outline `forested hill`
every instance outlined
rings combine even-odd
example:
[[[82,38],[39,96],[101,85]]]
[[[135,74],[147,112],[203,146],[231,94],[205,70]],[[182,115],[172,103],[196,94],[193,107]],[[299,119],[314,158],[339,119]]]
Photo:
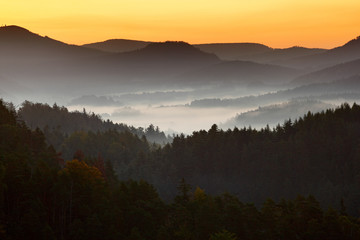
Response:
[[[48,141],[54,144],[65,160],[71,160],[75,153],[81,151],[84,156],[94,158],[101,157],[111,162],[120,180],[144,179],[154,185],[164,199],[171,200],[175,195],[179,179],[184,178],[192,185],[201,187],[211,194],[219,194],[225,191],[235,194],[243,201],[260,204],[270,197],[276,200],[283,198],[293,198],[300,194],[313,194],[325,208],[330,205],[339,208],[342,199],[351,214],[360,216],[360,183],[359,179],[360,175],[360,106],[356,104],[352,106],[345,104],[336,109],[314,114],[310,113],[296,120],[288,120],[274,129],[267,128],[260,130],[246,128],[223,131],[215,125],[208,131],[202,130],[186,137],[182,135],[175,137],[173,142],[159,148],[153,147],[145,140],[122,129],[127,127],[101,121],[96,115],[83,113],[68,113],[66,109],[39,104],[24,103],[18,114],[31,126],[32,122],[30,116],[34,117],[37,126],[43,129]]]
[[[168,239],[181,240],[185,239],[212,240],[231,239],[257,240],[264,239],[315,239],[358,240],[360,236],[360,227],[359,220],[347,214],[346,201],[341,201],[340,211],[329,208],[325,211],[313,196],[304,197],[299,195],[291,200],[274,201],[270,199],[264,201],[261,208],[256,208],[253,204],[240,201],[244,197],[226,193],[216,196],[208,195],[201,187],[193,188],[183,179],[177,182],[177,191],[170,205],[162,201],[154,187],[145,181],[118,181],[110,162],[99,157],[89,158],[78,152],[74,155],[75,159],[66,162],[50,147],[46,144],[42,132],[38,130],[32,131],[20,120],[12,106],[0,100],[0,239],[9,240],[35,239],[42,240],[77,240],[120,239],[128,240],[141,239],[157,240]],[[196,160],[195,156],[207,158],[211,169],[211,161],[217,158],[224,160],[222,167],[230,163],[226,159],[235,159],[233,155],[238,149],[248,154],[238,156],[238,166],[242,165],[251,160],[249,164],[258,165],[258,176],[253,176],[253,180],[264,175],[264,168],[271,170],[283,165],[280,161],[270,169],[269,164],[273,163],[275,152],[293,141],[300,143],[302,139],[310,141],[304,145],[311,145],[319,141],[325,144],[312,145],[313,153],[318,153],[312,159],[327,159],[322,162],[323,166],[314,165],[312,169],[322,176],[329,167],[335,167],[331,155],[321,156],[321,152],[332,152],[335,159],[342,160],[336,164],[338,175],[328,175],[334,185],[343,177],[341,186],[346,185],[353,196],[359,193],[358,181],[359,159],[359,121],[360,107],[344,105],[341,109],[314,115],[310,114],[293,124],[289,122],[274,131],[267,129],[258,132],[250,129],[236,130],[224,132],[218,130],[215,126],[207,132],[201,131],[188,138],[181,136],[175,139],[174,143],[162,149],[158,149],[148,156],[154,162],[159,162],[161,156],[175,166],[179,164],[179,158],[194,156],[189,160]],[[306,161],[301,154],[298,166],[298,181],[304,180],[302,167],[309,168]],[[216,169],[209,170],[197,163],[189,163],[200,173],[210,172],[209,178],[215,177]],[[337,142],[346,141],[341,145],[331,149],[322,150],[329,142]],[[262,167],[261,163],[265,157],[268,153],[269,163]],[[257,146],[261,146],[256,159],[256,154],[250,154]],[[264,153],[263,143],[273,142]],[[307,131],[311,132],[314,140],[307,139]],[[333,193],[331,186],[322,190]],[[168,168],[169,173],[162,172],[162,176],[174,173]],[[215,183],[223,179],[216,178],[209,183]],[[304,154],[311,152],[303,145]],[[233,149],[226,155],[224,149]],[[325,132],[334,134],[331,139]],[[292,155],[288,155],[288,163],[296,160],[290,161]],[[156,169],[152,169],[152,173],[157,176]],[[265,188],[254,190],[267,192]],[[292,190],[302,192],[301,187]],[[345,144],[348,148],[339,151]],[[177,159],[170,154],[179,154]],[[283,173],[279,178],[283,177],[289,173]],[[205,151],[196,153],[196,149]],[[347,155],[341,156],[347,150]],[[209,154],[215,154],[212,159]],[[289,167],[294,164],[284,164]]]
[[[190,137],[179,136],[174,139],[173,143],[154,153],[144,166],[138,166],[139,176],[143,177],[145,171],[150,175],[146,179],[155,184],[162,194],[172,187],[162,188],[165,182],[158,179],[165,179],[175,185],[178,179],[184,177],[191,185],[203,188],[208,192],[216,194],[226,191],[235,194],[242,200],[259,204],[269,197],[276,199],[296,197],[297,194],[314,194],[324,207],[331,205],[339,208],[342,198],[350,213],[360,216],[360,180],[360,106],[356,104],[352,106],[345,104],[339,108],[314,114],[310,113],[296,120],[288,120],[274,129],[265,128],[259,131],[247,128],[224,131],[219,129],[214,125],[210,130],[194,132]],[[145,169],[157,169],[156,174]]]
[[[159,128],[152,125],[145,129],[141,128],[137,128],[120,123],[114,123],[109,120],[103,120],[100,116],[93,113],[87,113],[85,109],[81,112],[77,111],[71,112],[65,107],[61,107],[55,104],[52,107],[46,104],[36,103],[25,101],[21,106],[18,112],[19,117],[32,129],[40,128],[45,134],[49,143],[53,145],[59,151],[61,143],[66,135],[70,135],[79,131],[96,133],[97,132],[103,132],[111,130],[115,130],[119,132],[130,132],[140,137],[145,136],[148,141],[160,144],[164,144],[170,142],[172,139],[159,130]]]

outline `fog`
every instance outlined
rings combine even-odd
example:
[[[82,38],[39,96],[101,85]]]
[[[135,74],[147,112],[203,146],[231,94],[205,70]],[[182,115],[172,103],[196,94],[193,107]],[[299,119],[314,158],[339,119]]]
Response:
[[[109,119],[115,122],[128,124],[137,127],[141,127],[145,128],[152,124],[158,127],[167,134],[177,134],[179,133],[190,134],[194,131],[202,129],[208,130],[213,124],[217,124],[226,120],[232,117],[237,113],[251,110],[254,108],[246,108],[242,107],[228,108],[215,107],[210,109],[208,108],[191,108],[188,104],[189,102],[185,100],[182,101],[178,99],[178,101],[170,101],[167,103],[163,101],[159,104],[143,104],[135,103],[131,105],[118,106],[110,105],[105,106],[83,105],[68,105],[67,108],[72,111],[76,110],[81,111],[85,108],[87,112],[93,112],[100,115],[104,120]]]
[[[192,107],[190,104],[198,99],[209,99],[210,97],[227,98],[235,99],[240,96],[244,97],[249,95],[256,96],[260,96],[267,93],[270,89],[268,88],[250,88],[246,87],[228,88],[217,86],[208,86],[195,89],[176,89],[161,91],[128,92],[104,96],[88,95],[77,97],[68,101],[65,105],[72,111],[76,110],[81,111],[85,108],[86,110],[100,115],[104,120],[109,119],[115,122],[128,124],[137,127],[141,127],[145,128],[151,124],[157,126],[163,131],[168,134],[179,133],[190,134],[194,131],[203,129],[207,130],[214,124],[218,124],[225,121],[239,113],[255,109],[259,105],[251,106],[238,106],[216,107],[215,105],[210,107]]]
[[[167,42],[157,43],[122,41],[106,41],[100,44],[81,46],[70,45],[36,34],[17,26],[0,27],[0,97],[13,103],[18,108],[24,100],[64,106],[72,110],[92,112],[112,121],[145,128],[152,124],[169,133],[183,133],[188,134],[201,129],[209,129],[214,123],[226,128],[250,126],[259,128],[270,124],[274,125],[290,118],[296,118],[309,111],[318,111],[347,102],[358,102],[360,98],[360,38],[355,39],[342,46],[330,50],[295,47],[286,49],[273,49],[261,44],[248,43],[191,45],[184,42]]]
[[[209,98],[200,97],[218,96],[211,91],[199,90],[181,90],[132,93],[108,96],[82,96],[69,101],[67,105],[68,109],[81,111],[85,108],[87,112],[93,112],[101,116],[104,120],[109,119],[115,122],[145,128],[152,124],[158,127],[167,134],[179,133],[190,134],[201,129],[208,130],[214,123],[224,130],[236,127],[241,128],[250,126],[259,129],[267,125],[273,127],[289,119],[295,120],[310,111],[317,112],[338,106],[345,102],[351,103],[360,101],[360,93],[354,84],[351,92],[346,89],[342,89],[335,83],[323,85],[315,85],[267,93],[259,90],[257,94],[250,91],[248,96],[245,91],[241,97],[234,97],[233,92],[218,92],[218,95],[223,95],[227,97]],[[333,91],[330,89],[338,89]]]

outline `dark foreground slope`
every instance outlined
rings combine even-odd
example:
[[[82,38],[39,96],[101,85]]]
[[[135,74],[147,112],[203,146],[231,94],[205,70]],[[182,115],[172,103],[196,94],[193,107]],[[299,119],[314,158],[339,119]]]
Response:
[[[359,184],[358,178],[360,173],[360,106],[355,104],[351,107],[347,104],[338,109],[314,114],[310,113],[294,121],[289,120],[272,130],[266,129],[259,131],[251,129],[237,129],[225,131],[219,130],[215,125],[208,131],[195,132],[190,136],[186,137],[182,136],[176,137],[171,144],[165,147],[153,156],[152,162],[160,172],[155,175],[149,172],[148,179],[162,190],[161,176],[174,184],[183,177],[189,181],[192,185],[199,186],[211,193],[219,193],[225,190],[235,194],[242,200],[259,203],[270,197],[277,199],[294,197],[298,194],[314,194],[324,206],[330,205],[339,206],[341,199],[344,199],[345,203],[353,214],[359,214],[360,195],[358,194]],[[160,164],[158,159],[162,159]],[[144,166],[139,166],[139,170]]]
[[[145,179],[154,185],[159,191],[161,196],[170,199],[175,195],[175,189],[179,179],[184,178],[192,185],[204,188],[208,193],[217,194],[227,191],[237,195],[241,200],[254,202],[259,204],[269,197],[276,199],[296,197],[297,194],[313,194],[320,202],[324,206],[332,205],[338,208],[342,198],[350,213],[359,215],[360,194],[358,194],[360,169],[360,106],[355,104],[352,107],[346,104],[337,109],[314,114],[310,113],[294,121],[288,120],[272,130],[268,128],[259,131],[252,129],[236,129],[225,131],[219,130],[215,124],[209,131],[202,130],[186,137],[182,135],[174,138],[173,142],[161,148],[149,146],[141,139],[106,131],[102,133],[82,132],[76,132],[66,137],[62,145],[68,160],[76,151],[81,150],[85,156],[94,157],[102,156],[113,164],[121,179]]]
[[[44,132],[49,144],[53,145],[57,151],[60,151],[63,146],[66,136],[70,136],[77,132],[94,132],[92,133],[111,131],[124,132],[128,132],[140,138],[145,137],[150,143],[164,144],[170,142],[171,138],[165,136],[164,132],[160,132],[159,128],[155,127],[152,125],[145,129],[141,128],[137,128],[120,123],[114,123],[108,120],[103,120],[100,116],[90,112],[88,114],[85,109],[81,112],[76,111],[72,112],[68,111],[68,109],[64,107],[60,107],[55,104],[52,107],[46,104],[36,103],[25,101],[21,106],[21,107],[18,111],[19,118],[27,124],[30,128],[34,130],[38,128]],[[66,156],[72,156],[73,152],[66,153]]]
[[[74,155],[74,159],[64,163],[51,147],[46,146],[42,133],[38,130],[32,131],[17,119],[17,115],[10,104],[4,104],[0,99],[0,238],[6,240],[36,239],[43,240],[53,239],[72,240],[123,239],[127,240],[140,239],[158,240],[165,239],[197,239],[201,240],[232,239],[256,240],[265,239],[339,239],[357,240],[360,236],[359,222],[354,218],[347,215],[343,200],[339,211],[332,209],[322,210],[318,201],[312,196],[305,197],[299,196],[292,200],[283,200],[278,202],[268,199],[259,210],[252,204],[244,204],[235,196],[228,193],[213,197],[200,188],[193,189],[183,180],[178,182],[178,192],[170,205],[162,201],[153,186],[142,180],[138,182],[130,180],[122,182],[117,180],[110,162],[100,158],[86,158],[79,151]]]

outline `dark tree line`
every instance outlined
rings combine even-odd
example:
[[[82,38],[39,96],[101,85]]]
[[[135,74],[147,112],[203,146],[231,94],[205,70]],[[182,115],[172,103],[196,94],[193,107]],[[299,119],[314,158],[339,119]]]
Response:
[[[171,137],[167,136],[156,127],[152,125],[145,129],[141,128],[137,128],[120,123],[114,123],[109,120],[104,121],[100,116],[90,112],[88,113],[84,108],[82,112],[76,111],[71,112],[65,107],[61,107],[55,104],[52,107],[46,104],[36,103],[25,101],[22,104],[18,112],[19,117],[32,129],[40,128],[44,133],[48,142],[52,145],[59,151],[62,143],[66,137],[76,132],[92,132],[94,133],[115,130],[119,132],[129,132],[140,137],[145,136],[149,142],[154,142],[160,144],[164,144],[171,141]]]
[[[265,128],[261,130],[255,130],[250,128],[236,129],[224,131],[213,125],[210,130],[194,132],[191,136],[178,136],[169,144],[157,152],[153,152],[153,159],[161,159],[167,172],[176,179],[183,177],[192,185],[200,186],[213,194],[218,194],[225,190],[237,195],[241,199],[248,202],[253,202],[259,205],[269,197],[278,200],[282,198],[293,198],[300,194],[304,195],[313,194],[321,203],[325,207],[331,205],[339,209],[342,199],[351,214],[359,216],[360,212],[360,106],[356,104],[352,106],[345,104],[336,109],[314,114],[310,112],[301,118],[294,120],[288,120],[274,129]]]
[[[332,206],[339,209],[342,200],[350,214],[360,216],[360,107],[356,103],[352,106],[345,104],[336,109],[330,109],[317,114],[309,113],[296,120],[287,120],[272,130],[268,127],[258,130],[250,128],[222,130],[215,125],[207,131],[203,130],[195,132],[189,136],[179,135],[174,138],[173,142],[161,147],[147,143],[147,139],[129,131],[110,128],[106,128],[101,131],[89,131],[61,132],[69,126],[76,125],[80,122],[74,119],[78,115],[86,119],[95,118],[103,128],[107,123],[94,116],[84,113],[69,113],[66,108],[52,107],[41,104],[34,104],[25,102],[19,112],[23,119],[30,119],[22,116],[27,114],[35,117],[30,121],[34,127],[43,127],[61,112],[65,128],[58,121],[58,130],[49,131],[46,127],[44,131],[47,141],[54,144],[65,160],[71,160],[75,152],[81,150],[86,157],[107,159],[114,168],[120,180],[144,179],[154,185],[164,199],[170,201],[176,194],[175,190],[179,179],[184,178],[192,185],[201,187],[211,194],[220,194],[224,191],[228,191],[246,202],[253,202],[258,206],[269,197],[278,200],[282,198],[294,198],[299,194],[305,195],[312,194],[318,199],[323,207]],[[151,125],[145,132],[154,134],[160,131]],[[36,118],[46,118],[43,123],[37,123]]]
[[[194,189],[183,179],[176,182],[175,195],[172,201],[164,202],[152,185],[143,180],[136,181],[132,180],[119,181],[111,162],[99,156],[90,157],[80,150],[75,152],[71,160],[66,161],[50,146],[46,144],[44,135],[39,129],[31,130],[20,120],[12,107],[0,101],[0,238],[5,240],[28,239],[165,239],[247,239],[360,239],[360,224],[358,220],[348,215],[343,201],[340,211],[329,208],[325,211],[313,196],[304,197],[300,195],[290,200],[266,200],[260,207],[242,202],[234,194],[224,193],[215,196],[209,195],[202,189],[198,187]],[[219,144],[216,139],[235,132],[230,131],[226,133],[219,130],[215,126],[208,132],[194,133],[193,137],[178,136],[173,144],[161,149],[151,149],[141,157],[146,162],[154,159],[167,154],[181,154],[180,159],[191,154],[179,151],[195,142],[187,143],[193,138],[202,136],[203,144]],[[252,130],[243,130],[246,138],[234,144],[251,143],[255,134],[260,134]],[[343,114],[343,110],[348,111],[345,118],[357,119],[357,115],[352,115],[356,106],[350,110],[345,105],[342,110],[336,114]],[[265,133],[270,130],[264,130],[261,134],[268,134],[276,138],[283,139],[287,130],[280,135]],[[212,173],[217,171],[211,167],[204,169],[202,173]],[[181,175],[181,169],[173,172]],[[199,164],[196,169],[204,167]],[[147,170],[143,169],[145,175]]]

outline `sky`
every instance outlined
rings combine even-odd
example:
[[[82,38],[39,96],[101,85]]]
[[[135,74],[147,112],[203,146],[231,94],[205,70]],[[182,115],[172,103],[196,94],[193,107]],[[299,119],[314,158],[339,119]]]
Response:
[[[18,25],[43,36],[47,36],[70,44],[83,44],[117,38],[150,41],[185,41],[193,44],[198,43],[252,42],[261,43],[276,48],[282,48],[294,46],[329,48],[339,46],[360,35],[360,0],[211,0],[77,0],[15,0],[0,0],[0,25]]]

